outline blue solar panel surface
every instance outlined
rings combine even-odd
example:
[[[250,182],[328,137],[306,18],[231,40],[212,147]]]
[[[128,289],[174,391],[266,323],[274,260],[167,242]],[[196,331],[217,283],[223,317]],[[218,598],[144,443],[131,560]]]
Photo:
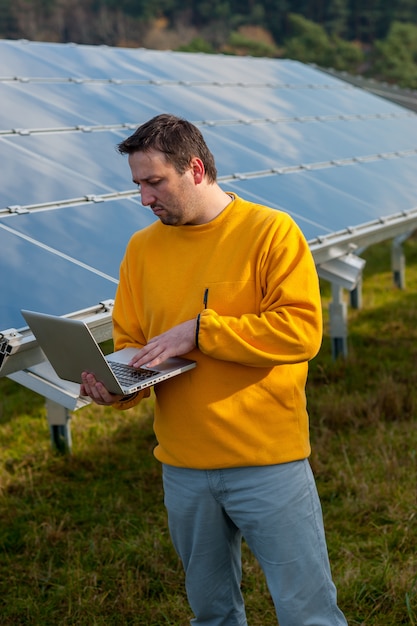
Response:
[[[170,112],[190,119],[200,127],[216,159],[221,186],[250,199],[290,213],[300,226],[309,242],[317,242],[335,233],[396,214],[414,209],[417,203],[417,118],[416,114],[313,68],[291,60],[266,59],[4,40],[0,42],[0,148],[1,173],[0,234],[0,330],[25,326],[19,309],[30,308],[63,315],[114,297],[120,260],[130,235],[155,220],[132,186],[127,160],[119,155],[114,147],[141,123],[161,112]]]

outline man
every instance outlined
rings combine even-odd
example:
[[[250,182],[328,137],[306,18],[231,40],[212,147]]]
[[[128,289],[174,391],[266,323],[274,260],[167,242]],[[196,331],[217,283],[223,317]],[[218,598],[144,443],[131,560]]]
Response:
[[[156,386],[154,429],[158,443],[154,454],[163,466],[163,481],[170,533],[185,570],[187,596],[195,617],[191,623],[209,626],[247,625],[241,590],[241,541],[243,536],[264,571],[280,626],[346,626],[346,621],[336,602],[336,591],[331,578],[319,501],[308,460],[310,450],[305,393],[308,361],[316,355],[321,344],[322,318],[317,275],[309,248],[299,228],[287,214],[246,201],[219,188],[214,160],[198,128],[186,121],[166,114],[152,118],[118,146],[120,153],[127,154],[133,180],[140,188],[142,204],[150,207],[159,220],[133,235],[123,259],[113,315],[115,348],[138,347],[131,366],[157,365],[169,357],[182,355],[197,361],[197,368]],[[129,408],[150,392],[146,391],[127,398],[110,394],[92,373],[84,372],[81,393],[99,404]]]

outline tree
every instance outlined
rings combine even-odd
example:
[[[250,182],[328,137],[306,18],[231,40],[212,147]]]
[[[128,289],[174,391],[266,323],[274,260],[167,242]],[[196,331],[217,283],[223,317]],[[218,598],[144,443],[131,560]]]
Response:
[[[362,49],[359,45],[342,39],[336,35],[331,38],[331,44],[328,52],[329,56],[324,58],[323,67],[331,67],[339,71],[346,71],[352,73],[357,73],[358,70],[364,62],[364,53]]]
[[[320,20],[316,18],[314,21],[321,23],[322,25],[329,34],[334,36],[348,38],[348,25],[349,9],[347,4],[347,0],[334,0],[328,1],[322,0],[320,3],[323,7]]]
[[[189,44],[180,45],[177,49],[178,51],[189,52],[199,52],[206,53],[210,54],[215,52],[211,44],[205,40],[201,37],[196,37],[191,40]]]
[[[290,14],[288,17],[289,31],[289,36],[284,43],[286,56],[304,62],[316,63],[323,66],[323,60],[329,56],[329,51],[331,46],[329,38],[323,27],[297,14]]]
[[[16,37],[18,30],[18,26],[12,11],[12,0],[0,0],[0,36],[5,37],[12,38]]]
[[[391,82],[396,83],[402,87],[417,88],[417,27],[413,24],[406,24],[394,21],[385,40],[375,42],[375,49],[373,57],[373,71],[377,74],[378,78]]]
[[[363,53],[360,47],[352,43],[343,40],[336,35],[330,37],[323,27],[308,20],[298,15],[291,14],[289,17],[289,23],[291,27],[291,36],[285,40],[285,56],[304,62],[313,63],[323,67],[333,67],[334,69],[355,72],[360,64],[363,62]]]

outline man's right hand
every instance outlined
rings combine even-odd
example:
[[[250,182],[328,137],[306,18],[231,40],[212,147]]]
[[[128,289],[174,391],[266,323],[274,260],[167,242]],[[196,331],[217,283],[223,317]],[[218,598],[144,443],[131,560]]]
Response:
[[[129,365],[135,367],[140,367],[144,365],[154,367],[160,364],[170,357],[182,356],[195,348],[195,334],[196,320],[192,319],[175,326],[167,331],[150,339],[148,343],[138,351],[136,355],[130,360]]]
[[[102,383],[96,380],[95,376],[91,373],[87,372],[82,372],[82,383],[80,387],[80,396],[89,396],[93,402],[99,405],[109,406],[122,400],[124,396],[110,393]]]

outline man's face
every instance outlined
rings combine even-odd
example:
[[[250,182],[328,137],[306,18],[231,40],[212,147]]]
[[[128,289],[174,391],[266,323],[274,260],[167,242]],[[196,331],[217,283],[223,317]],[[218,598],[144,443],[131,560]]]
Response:
[[[198,212],[195,203],[195,192],[196,188],[192,164],[184,174],[179,174],[173,165],[166,160],[163,153],[154,149],[144,152],[135,152],[129,155],[128,159],[132,174],[132,181],[140,187],[142,205],[149,206],[162,223],[174,226],[199,223]]]

